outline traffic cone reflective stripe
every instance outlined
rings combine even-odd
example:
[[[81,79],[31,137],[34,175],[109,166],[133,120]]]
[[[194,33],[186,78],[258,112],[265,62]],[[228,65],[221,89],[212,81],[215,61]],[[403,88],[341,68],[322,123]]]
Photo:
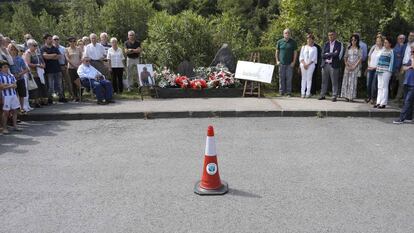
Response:
[[[214,136],[207,136],[206,141],[205,156],[217,156],[216,151],[215,140]]]
[[[228,187],[227,183],[221,181],[220,178],[216,150],[214,134],[214,130],[212,126],[209,126],[207,133],[205,153],[204,160],[202,177],[201,181],[197,182],[194,189],[194,192],[201,195],[213,195],[224,194],[228,191]]]

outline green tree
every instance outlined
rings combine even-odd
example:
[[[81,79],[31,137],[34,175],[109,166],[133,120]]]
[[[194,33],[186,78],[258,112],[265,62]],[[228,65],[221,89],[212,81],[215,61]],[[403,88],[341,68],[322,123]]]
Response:
[[[234,53],[235,57],[239,59],[245,59],[247,55],[248,51],[252,45],[247,44],[246,35],[247,35],[246,30],[242,29],[241,21],[240,17],[231,15],[231,13],[223,13],[221,16],[217,17],[211,21],[212,28],[214,32],[213,36],[213,40],[216,51],[221,47],[223,43],[227,43],[230,47]]]
[[[83,36],[89,36],[89,34],[93,32],[98,33],[101,28],[101,23],[99,17],[100,10],[98,5],[95,0],[70,0],[65,7],[65,13],[59,19],[59,23],[57,27],[57,30],[61,36],[65,37],[72,36],[80,37]]]
[[[103,24],[103,30],[107,32],[112,36],[125,40],[127,37],[127,33],[129,30],[133,30],[136,32],[138,39],[143,40],[147,37],[147,25],[149,17],[153,14],[153,10],[152,5],[149,0],[109,0],[101,10],[101,17]]]
[[[143,46],[148,58],[148,60],[160,66],[167,66],[175,69],[179,63],[185,59],[189,60],[197,66],[204,66],[209,65],[214,55],[211,31],[208,20],[198,15],[191,11],[186,11],[174,16],[169,15],[167,12],[163,11],[155,14],[148,22],[148,37]]]
[[[19,41],[23,39],[24,34],[29,33],[35,38],[41,38],[42,32],[41,33],[40,23],[38,18],[34,16],[30,8],[27,4],[23,3],[18,3],[20,4],[13,5],[13,9],[14,13],[10,24],[8,29],[5,34],[15,40]]]

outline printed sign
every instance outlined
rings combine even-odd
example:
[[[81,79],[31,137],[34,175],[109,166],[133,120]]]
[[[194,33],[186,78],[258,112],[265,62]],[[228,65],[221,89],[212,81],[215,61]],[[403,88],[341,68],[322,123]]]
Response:
[[[265,64],[261,63],[257,63],[244,61],[238,61],[235,76],[235,78],[260,82],[267,83],[271,83],[274,69],[274,65]]]

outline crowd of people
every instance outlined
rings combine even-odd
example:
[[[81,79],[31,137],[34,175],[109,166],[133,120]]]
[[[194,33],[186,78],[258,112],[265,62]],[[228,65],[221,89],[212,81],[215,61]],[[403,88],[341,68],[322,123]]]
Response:
[[[12,126],[13,130],[19,131],[17,124],[17,114],[25,114],[35,108],[40,108],[58,102],[64,103],[71,101],[79,102],[84,89],[88,89],[96,95],[97,104],[103,105],[114,103],[113,93],[123,93],[124,89],[123,74],[126,68],[127,81],[126,87],[129,91],[133,85],[138,84],[137,64],[140,64],[141,44],[137,39],[134,31],[128,31],[128,39],[124,45],[124,51],[119,47],[117,38],[109,38],[106,32],[101,33],[98,42],[98,36],[93,33],[80,39],[69,37],[66,43],[62,43],[58,35],[44,34],[41,45],[29,34],[24,35],[24,44],[19,44],[7,37],[0,34],[0,112],[0,134],[9,134],[8,125]],[[69,94],[68,99],[65,94]]]
[[[289,29],[284,29],[283,38],[277,41],[275,57],[276,63],[279,67],[279,95],[292,96],[292,82],[293,70],[297,61],[300,61],[301,79],[301,98],[307,98],[311,97],[312,79],[319,65],[322,78],[319,100],[325,100],[328,91],[329,83],[331,83],[332,101],[336,102],[341,97],[347,102],[353,102],[357,95],[358,79],[366,75],[366,103],[372,104],[373,108],[384,109],[388,104],[390,89],[394,90],[396,100],[403,99],[403,105],[400,116],[394,123],[399,124],[412,122],[412,115],[414,99],[414,66],[412,62],[414,58],[414,31],[409,33],[407,43],[405,35],[399,35],[396,41],[392,38],[378,34],[375,39],[375,44],[368,50],[367,44],[362,41],[358,32],[351,35],[347,44],[338,41],[336,31],[329,31],[328,36],[328,41],[321,47],[315,43],[315,38],[311,33],[306,36],[306,44],[299,49],[295,40],[291,38],[291,33]],[[340,75],[342,65],[344,65],[343,76]]]
[[[64,93],[69,93],[69,100],[79,102],[84,88],[90,89],[96,96],[97,104],[103,105],[114,103],[113,94],[124,92],[123,72],[125,68],[127,79],[126,88],[130,88],[135,83],[139,83],[136,65],[140,63],[141,45],[137,39],[134,31],[129,31],[123,50],[119,47],[117,38],[109,38],[106,32],[101,33],[99,37],[94,33],[79,39],[69,36],[65,47],[57,35],[44,34],[41,46],[30,34],[24,35],[24,44],[18,44],[0,33],[0,91],[1,119],[0,134],[9,134],[7,124],[11,125],[13,130],[20,130],[17,125],[17,115],[52,104],[56,101],[64,103],[69,102]],[[414,97],[414,31],[409,33],[407,43],[405,35],[399,35],[396,42],[392,38],[378,34],[374,45],[368,50],[367,44],[361,41],[359,32],[350,36],[349,43],[343,43],[337,40],[337,34],[333,31],[328,32],[328,41],[321,47],[315,43],[315,37],[311,34],[306,35],[306,44],[299,49],[296,41],[292,39],[290,29],[284,29],[283,38],[277,41],[275,59],[279,69],[279,94],[291,96],[293,69],[298,60],[301,73],[301,98],[311,98],[312,81],[316,72],[321,72],[322,79],[319,100],[325,100],[331,83],[332,101],[335,102],[340,98],[352,103],[357,96],[358,79],[366,75],[366,102],[379,109],[386,108],[389,99],[390,87],[394,87],[395,98],[404,100],[400,118],[393,122],[397,124],[411,122]],[[339,74],[343,69],[343,75]]]

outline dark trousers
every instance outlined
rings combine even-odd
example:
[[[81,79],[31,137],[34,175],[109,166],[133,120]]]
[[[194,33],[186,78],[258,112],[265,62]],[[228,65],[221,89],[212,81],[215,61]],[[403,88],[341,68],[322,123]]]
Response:
[[[108,80],[97,80],[93,79],[83,78],[81,80],[82,86],[84,86],[87,88],[89,88],[95,92],[97,100],[100,101],[107,100],[112,100],[112,96],[113,92],[112,85]]]
[[[121,93],[123,92],[123,72],[124,68],[112,68],[112,87],[113,85],[114,92]]]
[[[376,70],[368,70],[367,77],[367,98],[370,99],[375,99],[377,96],[377,85],[378,87],[377,75]]]
[[[73,93],[75,98],[78,98],[79,96],[79,88],[76,86],[75,81],[75,80],[79,79],[79,77],[77,73],[77,69],[73,69],[69,68],[68,71],[68,72],[71,82],[72,85],[71,85]]]
[[[406,85],[404,87],[404,104],[401,110],[400,119],[401,121],[408,120],[412,120],[413,107],[414,101],[414,86],[410,86]]]

